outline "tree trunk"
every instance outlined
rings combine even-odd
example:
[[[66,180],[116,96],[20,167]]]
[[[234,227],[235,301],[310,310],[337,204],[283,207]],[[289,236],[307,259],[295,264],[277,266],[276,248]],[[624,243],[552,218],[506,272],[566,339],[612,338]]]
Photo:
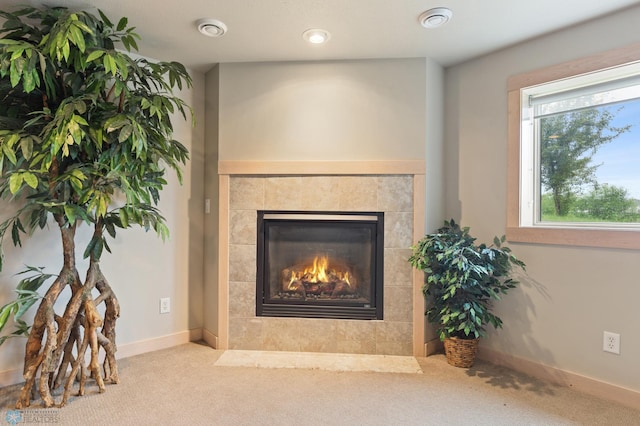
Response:
[[[562,204],[560,191],[554,188],[553,193],[554,208],[556,216],[560,216],[563,214],[562,211]]]
[[[62,239],[64,263],[61,271],[44,296],[36,313],[31,331],[26,345],[24,375],[25,381],[15,408],[21,409],[29,406],[36,386],[45,408],[57,405],[51,392],[64,386],[63,396],[59,406],[65,405],[77,381],[80,396],[84,393],[86,376],[89,371],[97,385],[99,393],[104,391],[104,382],[117,383],[119,379],[115,355],[117,349],[115,341],[115,323],[119,315],[119,305],[114,293],[101,272],[98,260],[91,257],[84,285],[81,281],[75,263],[75,225],[71,226],[65,224],[61,217],[57,217]],[[71,293],[62,316],[57,315],[54,308],[62,292],[69,285]],[[100,348],[105,351],[104,368],[101,372],[98,361]],[[96,223],[94,234],[101,238],[101,223]],[[105,303],[104,320],[101,316],[97,308],[101,303]],[[85,365],[85,352],[91,349],[89,367]],[[100,295],[94,300],[92,293],[96,289]]]

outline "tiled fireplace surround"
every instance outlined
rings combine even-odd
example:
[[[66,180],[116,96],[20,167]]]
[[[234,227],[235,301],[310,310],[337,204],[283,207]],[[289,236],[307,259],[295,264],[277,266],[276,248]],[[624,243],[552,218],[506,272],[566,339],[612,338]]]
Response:
[[[219,166],[220,182],[219,324],[218,347],[233,349],[424,356],[424,315],[421,291],[422,277],[413,270],[407,261],[412,243],[423,234],[424,188],[424,165],[420,162],[368,162],[346,163],[339,167],[334,163],[291,164],[275,163],[221,162]],[[257,210],[375,211],[384,211],[384,320],[356,320],[255,317]]]

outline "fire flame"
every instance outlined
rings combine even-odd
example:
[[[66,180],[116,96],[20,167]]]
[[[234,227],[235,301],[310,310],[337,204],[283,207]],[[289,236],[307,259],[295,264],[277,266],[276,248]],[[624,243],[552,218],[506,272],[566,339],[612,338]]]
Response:
[[[290,285],[304,277],[305,281],[312,283],[330,282],[330,276],[334,276],[350,285],[349,274],[348,270],[344,272],[329,269],[329,260],[328,256],[316,256],[313,260],[312,264],[304,269],[301,273],[297,273],[293,270],[291,274]]]

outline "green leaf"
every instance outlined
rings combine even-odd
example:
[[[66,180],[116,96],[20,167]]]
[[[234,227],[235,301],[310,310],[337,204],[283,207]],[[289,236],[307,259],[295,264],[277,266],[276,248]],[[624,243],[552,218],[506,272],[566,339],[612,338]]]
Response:
[[[77,25],[74,24],[69,27],[71,38],[74,43],[78,48],[80,52],[84,52],[86,48],[84,36],[81,30]]]
[[[88,258],[92,252],[96,243],[97,239],[95,238],[96,237],[92,238],[85,249],[84,253],[83,254],[83,258]]]
[[[117,31],[123,31],[125,28],[128,22],[128,20],[126,17],[122,17],[119,22],[117,26]]]
[[[168,240],[170,236],[170,232],[168,228],[164,223],[158,222],[155,228],[157,233],[161,238],[163,242]]]
[[[91,253],[95,261],[96,260],[100,260],[104,245],[103,240],[102,238],[97,238],[92,250]]]
[[[133,129],[131,125],[126,125],[121,128],[121,129],[118,136],[118,142],[121,143],[125,141],[131,136]]]
[[[38,186],[38,179],[35,175],[30,172],[25,172],[22,174],[25,182],[26,182],[28,186],[34,189]]]
[[[86,61],[87,62],[92,62],[99,58],[103,56],[105,52],[102,50],[94,50],[87,56]]]
[[[11,147],[8,141],[3,144],[2,145],[2,149],[5,155],[13,165],[17,165],[17,160],[15,152]]]
[[[105,70],[110,73],[114,76],[116,76],[117,72],[116,62],[115,62],[114,58],[110,55],[105,55],[103,59],[104,67],[105,65]]]
[[[72,205],[66,204],[64,207],[65,214],[70,224],[74,224],[76,221],[76,216],[74,207]]]
[[[24,65],[26,61],[22,58],[18,58],[18,59],[11,61],[10,70],[10,80],[12,87],[16,87],[19,83],[22,76]]]
[[[129,225],[128,215],[126,210],[125,208],[121,208],[118,212],[121,223],[123,228],[127,228]]]
[[[106,238],[104,238],[103,237],[102,242],[104,246],[104,249],[108,250],[106,251],[110,253],[111,253],[111,250],[106,240]]]
[[[14,315],[14,319],[17,320],[23,316],[29,309],[32,306],[40,299],[40,296],[36,294],[37,295],[24,299],[22,299],[22,303],[21,303],[19,308]]]
[[[15,173],[10,176],[9,180],[10,192],[13,194],[17,193],[20,188],[22,185],[23,181],[23,177],[22,173]]]
[[[10,314],[13,308],[13,304],[8,304],[3,306],[0,310],[0,331],[3,329],[6,324]]]
[[[113,25],[112,23],[104,13],[99,9],[98,8],[98,12],[102,21],[109,27],[113,27]]]
[[[32,72],[24,72],[22,76],[22,80],[23,88],[26,93],[30,93],[31,92],[35,89],[36,85],[36,81]]]
[[[117,237],[116,236],[116,232],[115,227],[112,221],[108,221],[110,222],[105,223],[105,228],[110,236],[113,238]]]
[[[31,158],[33,151],[33,139],[30,137],[25,137],[20,140],[20,145],[23,157],[27,160]]]

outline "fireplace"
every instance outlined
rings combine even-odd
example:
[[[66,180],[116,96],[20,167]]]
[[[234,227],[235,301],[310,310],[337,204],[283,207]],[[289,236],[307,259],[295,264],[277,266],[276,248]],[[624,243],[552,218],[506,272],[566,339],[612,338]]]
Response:
[[[257,172],[253,169],[221,166],[225,173],[220,177],[220,268],[216,273],[220,296],[217,307],[220,335],[207,336],[217,348],[224,349],[393,355],[409,355],[423,352],[424,320],[423,296],[421,290],[424,277],[416,272],[406,260],[411,254],[410,245],[424,234],[424,170],[403,162],[400,168],[394,165],[383,169],[370,165],[358,168],[359,174],[353,174],[353,169],[340,164],[340,170],[350,171],[346,175],[305,164],[305,175],[292,175],[289,168],[280,162]],[[336,318],[323,319],[256,315],[256,302],[258,223],[258,211],[382,212],[384,216],[384,296],[382,320],[359,320]],[[376,250],[383,249],[379,243]]]
[[[258,212],[257,245],[256,316],[272,317],[330,318],[339,319],[383,320],[383,258],[384,214],[380,212],[362,212],[262,211]]]

